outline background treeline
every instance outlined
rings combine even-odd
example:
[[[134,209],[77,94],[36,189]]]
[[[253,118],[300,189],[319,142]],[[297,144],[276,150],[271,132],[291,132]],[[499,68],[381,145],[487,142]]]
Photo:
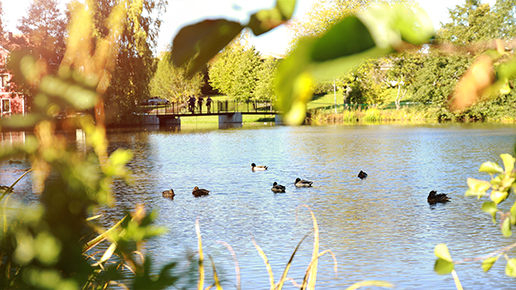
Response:
[[[516,35],[515,0],[499,0],[492,7],[477,0],[467,0],[449,11],[451,22],[442,25],[433,42],[420,48],[408,50],[382,58],[366,60],[353,72],[334,79],[314,83],[314,93],[324,95],[336,91],[344,103],[355,104],[381,105],[394,102],[399,109],[401,101],[408,101],[418,104],[419,109],[428,112],[430,116],[445,120],[461,118],[480,119],[509,117],[514,119],[515,95],[513,91],[513,80],[509,80],[504,88],[464,112],[452,113],[447,109],[449,100],[458,81],[475,59],[489,48],[493,39],[503,39],[506,51],[512,51],[511,41]],[[244,101],[276,101],[274,86],[276,68],[282,57],[260,55],[256,48],[249,44],[249,33],[244,32],[207,64],[204,70],[189,79],[184,68],[174,68],[171,63],[171,50],[155,54],[157,34],[161,23],[159,18],[139,16],[126,21],[115,73],[106,94],[106,121],[108,125],[127,124],[138,122],[134,116],[142,102],[155,96],[174,102],[186,102],[189,96],[205,94],[219,94],[233,100]],[[70,14],[59,10],[57,0],[34,0],[26,16],[19,21],[19,28],[26,38],[13,39],[1,38],[3,45],[13,50],[27,49],[49,61],[48,66],[50,72],[56,69],[62,59],[65,46],[63,35],[70,20]],[[292,50],[300,39],[321,35],[341,18],[359,12],[376,3],[392,4],[401,2],[408,7],[415,7],[415,3],[411,1],[381,1],[331,0],[317,6],[302,19],[293,20],[287,27],[294,36],[291,46]],[[95,20],[98,38],[104,36],[108,30],[104,21],[114,5],[109,0],[99,0]],[[147,15],[161,15],[165,4],[164,0],[145,1],[146,5],[133,9],[148,9]],[[29,111],[31,107],[32,93],[28,87],[21,90],[27,95]],[[503,67],[503,58],[496,64]],[[448,49],[447,44],[452,44],[454,49]],[[75,1],[71,1],[68,7],[73,7]],[[44,8],[48,13],[38,13]]]

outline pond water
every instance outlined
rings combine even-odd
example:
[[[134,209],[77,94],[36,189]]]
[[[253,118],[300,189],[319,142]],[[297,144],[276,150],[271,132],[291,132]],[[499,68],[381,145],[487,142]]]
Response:
[[[356,282],[367,280],[382,280],[394,284],[396,289],[456,289],[451,275],[438,275],[433,271],[435,246],[440,243],[447,244],[454,259],[470,258],[484,255],[514,242],[514,238],[503,238],[498,228],[480,208],[482,201],[463,195],[467,189],[466,178],[471,177],[488,180],[489,175],[478,173],[479,165],[487,160],[501,163],[499,154],[514,152],[516,126],[479,124],[437,124],[433,125],[404,125],[268,127],[194,131],[180,131],[110,132],[110,151],[120,148],[131,149],[136,155],[129,165],[134,174],[134,186],[127,186],[120,182],[115,182],[116,207],[103,210],[106,221],[119,219],[138,203],[159,211],[157,224],[168,228],[168,233],[146,243],[146,250],[159,266],[174,260],[183,260],[187,252],[196,252],[195,220],[199,220],[204,252],[213,258],[225,289],[235,289],[237,275],[231,253],[221,241],[231,245],[238,260],[242,289],[269,289],[269,277],[264,263],[254,245],[253,239],[267,255],[277,282],[297,244],[313,229],[309,207],[316,217],[320,232],[320,251],[331,249],[337,261],[337,274],[331,255],[327,254],[320,258],[317,279],[317,289],[344,289]],[[457,265],[457,273],[465,289],[514,289],[516,281],[504,275],[505,262],[502,257],[489,272],[484,273],[479,262]],[[312,233],[302,244],[294,259],[288,276],[300,284],[312,255],[313,239]],[[453,200],[449,203],[430,206],[425,199],[431,190],[447,193]],[[210,196],[197,199],[191,195],[194,186],[211,190]],[[295,188],[294,181],[297,177],[313,181],[313,188]],[[273,181],[286,186],[286,193],[274,194],[271,190]],[[270,167],[267,171],[253,172],[250,166],[252,162]],[[161,192],[173,188],[176,195],[173,200],[163,198]],[[361,181],[357,176],[360,170],[367,172],[369,177]],[[300,289],[289,280],[283,289]],[[504,206],[509,207],[515,199],[513,194]]]

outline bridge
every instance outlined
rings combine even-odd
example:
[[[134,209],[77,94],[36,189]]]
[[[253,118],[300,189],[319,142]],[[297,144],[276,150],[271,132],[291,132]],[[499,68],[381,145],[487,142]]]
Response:
[[[281,124],[280,112],[276,110],[271,102],[249,101],[233,101],[227,100],[223,101],[213,101],[208,109],[205,100],[200,108],[197,104],[193,108],[189,107],[187,102],[173,102],[165,104],[159,104],[139,107],[145,112],[145,124],[151,125],[168,126],[180,126],[182,117],[214,116],[218,116],[219,122],[219,128],[224,128],[240,124],[242,124],[242,115],[275,115],[275,120],[276,124]]]

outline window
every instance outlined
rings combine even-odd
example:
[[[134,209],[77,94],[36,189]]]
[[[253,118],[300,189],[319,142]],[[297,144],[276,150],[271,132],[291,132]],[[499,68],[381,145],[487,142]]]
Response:
[[[11,111],[11,106],[10,99],[2,99],[1,102],[1,109],[2,113],[10,113]]]
[[[8,74],[4,74],[0,75],[0,87],[7,87],[9,82],[10,77],[9,76]]]

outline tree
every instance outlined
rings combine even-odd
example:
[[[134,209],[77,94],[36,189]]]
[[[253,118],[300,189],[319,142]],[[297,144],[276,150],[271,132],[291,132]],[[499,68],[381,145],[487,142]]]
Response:
[[[65,49],[65,45],[64,41],[66,32],[67,18],[59,9],[57,0],[34,0],[29,7],[27,12],[27,16],[21,18],[17,27],[20,32],[24,34],[29,41],[24,49],[29,49],[31,53],[46,61],[47,64],[52,71],[56,70],[63,57]]]
[[[256,72],[257,78],[255,88],[253,92],[253,99],[257,100],[274,101],[276,97],[274,89],[274,76],[276,72],[277,64],[278,60],[271,57],[263,60],[261,64],[258,68]]]
[[[449,10],[451,22],[444,24],[437,34],[436,39],[439,41],[450,42],[456,45],[462,45],[482,41],[489,41],[493,39],[513,39],[516,35],[516,20],[515,16],[516,10],[516,1],[512,0],[498,0],[492,8],[487,4],[482,4],[477,0],[466,0],[463,5],[458,5],[453,9]]]
[[[419,70],[422,66],[421,54],[417,53],[401,53],[399,54],[394,54],[388,57],[387,59],[389,66],[387,73],[388,81],[397,88],[397,95],[395,100],[396,108],[399,109],[401,101],[409,90],[409,88],[414,81],[417,75]]]
[[[436,52],[423,57],[423,67],[419,70],[417,75],[412,83],[411,88],[414,102],[418,102],[423,106],[432,107],[444,110],[447,110],[448,104],[448,97],[453,94],[453,91],[459,80],[472,62],[471,56],[463,55],[446,55]]]
[[[387,100],[388,94],[386,78],[385,72],[380,68],[385,65],[382,59],[368,59],[370,60],[365,60],[359,65],[357,69],[349,74],[340,81],[339,82],[341,87],[346,87],[351,89],[348,96],[349,102],[364,104],[382,104]]]
[[[262,64],[259,53],[255,47],[247,47],[244,45],[236,44],[227,47],[217,56],[209,68],[210,84],[215,88],[232,99],[242,101],[248,101],[255,95],[255,91],[257,80],[257,72]]]
[[[106,92],[105,98],[106,110],[106,116],[108,124],[117,124],[139,122],[132,116],[139,101],[150,98],[149,83],[155,71],[157,64],[153,55],[153,49],[156,45],[156,37],[161,22],[158,17],[164,10],[167,0],[135,0],[124,2],[120,0],[102,0],[88,2],[95,11],[94,19],[96,34],[101,38],[108,34],[110,30],[108,17],[118,3],[125,3],[129,15],[124,23],[121,39],[119,40],[120,48],[112,81]],[[157,19],[152,17],[157,15]]]
[[[171,52],[166,52],[159,62],[155,73],[150,83],[150,93],[154,96],[166,99],[172,102],[184,102],[188,96],[200,94],[203,83],[203,75],[200,73],[196,73],[192,78],[188,78],[186,74],[186,67],[177,68],[172,65],[171,60]]]

